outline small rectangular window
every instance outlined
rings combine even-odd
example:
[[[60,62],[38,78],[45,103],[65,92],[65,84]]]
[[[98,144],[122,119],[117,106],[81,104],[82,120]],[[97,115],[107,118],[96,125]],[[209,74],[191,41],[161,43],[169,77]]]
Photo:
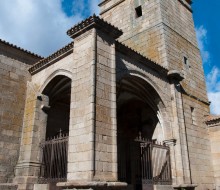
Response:
[[[142,8],[143,7],[139,6],[135,8],[136,14],[136,18],[143,16],[142,15]]]
[[[191,68],[189,62],[188,58],[184,56],[184,63],[186,68],[189,69]]]

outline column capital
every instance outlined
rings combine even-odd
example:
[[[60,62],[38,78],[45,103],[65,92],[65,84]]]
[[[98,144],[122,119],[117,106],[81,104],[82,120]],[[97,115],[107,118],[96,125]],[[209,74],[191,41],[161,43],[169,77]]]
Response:
[[[170,139],[168,140],[164,140],[163,143],[168,146],[175,146],[176,145],[176,141],[178,140],[174,139]]]

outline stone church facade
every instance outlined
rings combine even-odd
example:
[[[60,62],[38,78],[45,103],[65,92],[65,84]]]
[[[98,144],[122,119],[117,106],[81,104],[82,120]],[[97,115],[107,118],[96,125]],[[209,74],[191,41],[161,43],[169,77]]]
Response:
[[[161,190],[179,189],[214,190],[220,189],[220,151],[219,147],[220,117],[216,116],[211,116],[209,107],[201,58],[196,39],[191,6],[192,0],[103,0],[99,5],[101,10],[100,17],[93,15],[70,29],[66,32],[74,41],[48,57],[44,58],[1,40],[0,45],[0,122],[1,132],[0,144],[1,148],[0,157],[0,189],[36,190],[89,189]]]

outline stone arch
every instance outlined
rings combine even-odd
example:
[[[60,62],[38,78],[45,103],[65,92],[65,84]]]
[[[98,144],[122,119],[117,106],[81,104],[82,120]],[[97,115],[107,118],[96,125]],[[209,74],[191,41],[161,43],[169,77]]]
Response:
[[[72,81],[69,74],[67,72],[64,76],[62,72],[56,72],[51,75],[48,78],[43,86],[44,87],[41,92],[42,96],[47,96],[49,101],[47,106],[42,108],[47,114],[46,137],[51,137],[56,136],[59,132],[59,130],[63,132],[68,133],[69,131],[69,120],[70,114],[71,92],[71,85]]]
[[[39,90],[40,95],[41,94],[51,80],[55,77],[59,75],[65,76],[71,79],[72,81],[72,74],[73,76],[72,72],[69,71],[64,69],[60,69],[58,70],[57,70],[50,74],[46,79],[41,86]]]
[[[141,176],[139,168],[144,165],[140,166],[141,160],[140,146],[141,146],[140,142],[158,141],[162,143],[166,140],[170,139],[170,133],[172,136],[171,123],[170,118],[167,113],[167,108],[164,102],[166,100],[160,88],[148,77],[143,74],[136,71],[129,71],[124,73],[117,82],[117,136],[118,158],[118,172],[119,180],[127,182],[131,188],[137,187],[137,189],[142,189],[138,181],[137,180],[137,176]],[[153,175],[151,172],[149,175]]]
[[[153,81],[150,77],[143,73],[139,71],[135,70],[125,70],[125,71],[120,73],[120,75],[117,75],[117,96],[117,98],[119,93],[118,92],[120,90],[118,86],[124,78],[129,77],[134,77],[138,78],[142,80],[151,87],[154,92],[155,90],[155,93],[158,98],[157,106],[158,110],[157,114],[159,120],[162,125],[163,130],[164,134],[164,140],[168,139],[172,139],[173,137],[172,127],[171,114],[168,109],[167,101],[167,97],[164,95],[163,91],[160,86]]]

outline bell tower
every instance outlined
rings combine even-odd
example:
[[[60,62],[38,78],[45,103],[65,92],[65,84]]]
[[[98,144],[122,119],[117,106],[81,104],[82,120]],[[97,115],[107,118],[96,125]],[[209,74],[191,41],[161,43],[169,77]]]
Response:
[[[206,89],[205,80],[201,57],[196,38],[195,28],[193,19],[192,0],[102,0],[99,5],[101,10],[100,15],[104,20],[112,24],[122,30],[123,34],[118,40],[125,45],[169,70],[175,70],[183,74],[184,78],[179,84],[180,100],[174,103],[174,107],[180,108],[182,115],[174,115],[173,118],[178,118],[182,126],[186,131],[186,141],[181,144],[183,149],[187,149],[189,161],[185,161],[187,166],[185,170],[189,171],[189,175],[185,177],[185,183],[190,183],[199,184],[199,190],[205,188],[209,189],[213,179],[212,177],[213,171],[211,164],[210,151],[210,143],[207,131],[207,127],[204,123],[204,116],[210,113]],[[181,157],[185,155],[181,154]]]
[[[99,5],[101,10],[100,15],[105,21],[109,22],[123,31],[123,35],[119,39],[119,41],[146,57],[167,68],[170,70],[176,70],[182,73],[185,79],[183,80],[182,85],[184,89],[205,102],[208,102],[201,57],[197,42],[191,6],[193,0],[103,0]]]

